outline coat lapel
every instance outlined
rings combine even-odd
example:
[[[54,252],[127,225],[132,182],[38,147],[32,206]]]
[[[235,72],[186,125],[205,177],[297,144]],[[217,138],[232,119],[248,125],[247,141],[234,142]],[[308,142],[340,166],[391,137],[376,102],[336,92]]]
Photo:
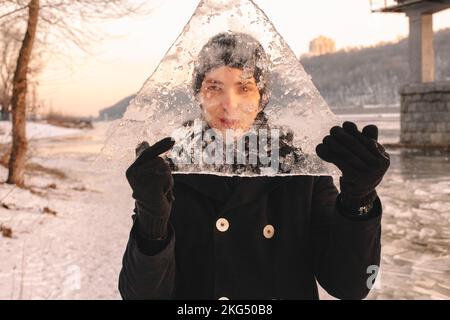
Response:
[[[182,183],[194,189],[198,192],[215,200],[221,203],[226,202],[229,198],[232,192],[222,177],[216,175],[202,174],[177,174],[173,174],[175,183]]]
[[[222,211],[223,212],[228,211],[240,206],[251,202],[256,200],[264,194],[268,192],[274,188],[278,185],[278,179],[274,178],[262,177],[243,177],[237,185],[231,194]]]
[[[220,213],[224,212],[253,201],[257,199],[262,195],[270,191],[279,186],[282,179],[287,177],[268,177],[264,176],[252,177],[242,177],[238,184],[235,186],[234,190],[231,190],[225,180],[231,178],[229,177],[205,174],[174,174],[175,183],[179,182],[189,186],[201,193],[211,198],[224,204]]]

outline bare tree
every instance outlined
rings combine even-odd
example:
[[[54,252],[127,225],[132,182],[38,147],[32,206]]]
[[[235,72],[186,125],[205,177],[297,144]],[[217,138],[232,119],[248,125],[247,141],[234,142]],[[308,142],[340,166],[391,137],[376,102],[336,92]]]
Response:
[[[18,30],[10,29],[2,29],[0,31],[0,94],[1,116],[2,120],[7,120],[10,108],[12,89],[12,82],[17,60],[20,42],[18,38],[19,33]]]
[[[0,28],[0,100],[1,120],[9,120],[9,116],[11,109],[12,85],[18,56],[22,40],[21,37],[24,31],[21,31],[19,26],[15,26],[8,28]],[[27,79],[29,84],[35,87],[38,85],[37,77],[44,66],[40,51],[36,51],[34,47],[30,63],[27,71],[28,75]]]
[[[55,43],[68,45],[72,44],[85,51],[88,44],[99,39],[99,33],[92,23],[107,19],[117,19],[137,13],[142,14],[146,13],[144,6],[145,1],[117,0],[0,0],[0,28],[8,28],[13,21],[26,21],[26,26],[17,61],[13,78],[11,103],[12,113],[12,134],[13,140],[11,154],[9,162],[9,172],[7,182],[19,186],[24,186],[24,172],[27,148],[26,129],[26,99],[28,84],[29,65],[34,43],[40,41],[45,44]]]
[[[28,19],[26,32],[20,49],[13,80],[13,92],[11,101],[12,111],[12,147],[11,154],[8,166],[9,168],[7,183],[15,184],[18,186],[24,186],[24,173],[27,147],[26,130],[26,104],[27,82],[27,71],[36,34],[39,14],[39,0],[30,0],[28,7]]]

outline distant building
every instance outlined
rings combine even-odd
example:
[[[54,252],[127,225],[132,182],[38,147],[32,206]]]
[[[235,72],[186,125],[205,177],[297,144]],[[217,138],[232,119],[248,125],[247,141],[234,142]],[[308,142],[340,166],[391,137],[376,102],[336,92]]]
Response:
[[[309,55],[312,56],[317,56],[330,53],[334,53],[336,50],[335,45],[335,41],[332,39],[324,36],[320,36],[310,41],[309,46]]]

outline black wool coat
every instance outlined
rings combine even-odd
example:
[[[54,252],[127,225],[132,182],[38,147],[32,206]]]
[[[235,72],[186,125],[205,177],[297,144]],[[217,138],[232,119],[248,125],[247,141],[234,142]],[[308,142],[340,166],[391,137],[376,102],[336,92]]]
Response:
[[[227,177],[193,174],[174,174],[174,201],[171,214],[169,235],[166,240],[155,240],[151,241],[139,239],[135,232],[136,218],[123,258],[123,264],[119,279],[119,290],[123,299],[318,299],[317,281],[330,294],[341,299],[362,299],[368,294],[374,267],[380,263],[381,203],[378,197],[371,212],[365,217],[356,217],[342,211],[337,200],[338,192],[330,176],[298,176],[241,178],[232,189]]]

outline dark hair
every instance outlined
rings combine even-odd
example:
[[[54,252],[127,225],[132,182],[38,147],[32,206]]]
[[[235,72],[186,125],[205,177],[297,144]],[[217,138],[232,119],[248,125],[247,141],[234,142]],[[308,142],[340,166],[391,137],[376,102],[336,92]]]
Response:
[[[250,35],[242,33],[220,33],[211,38],[203,47],[200,52],[194,69],[193,84],[194,96],[199,93],[206,73],[218,67],[225,66],[241,69],[247,69],[252,71],[261,96],[261,105],[263,109],[268,101],[269,61],[262,45]]]

